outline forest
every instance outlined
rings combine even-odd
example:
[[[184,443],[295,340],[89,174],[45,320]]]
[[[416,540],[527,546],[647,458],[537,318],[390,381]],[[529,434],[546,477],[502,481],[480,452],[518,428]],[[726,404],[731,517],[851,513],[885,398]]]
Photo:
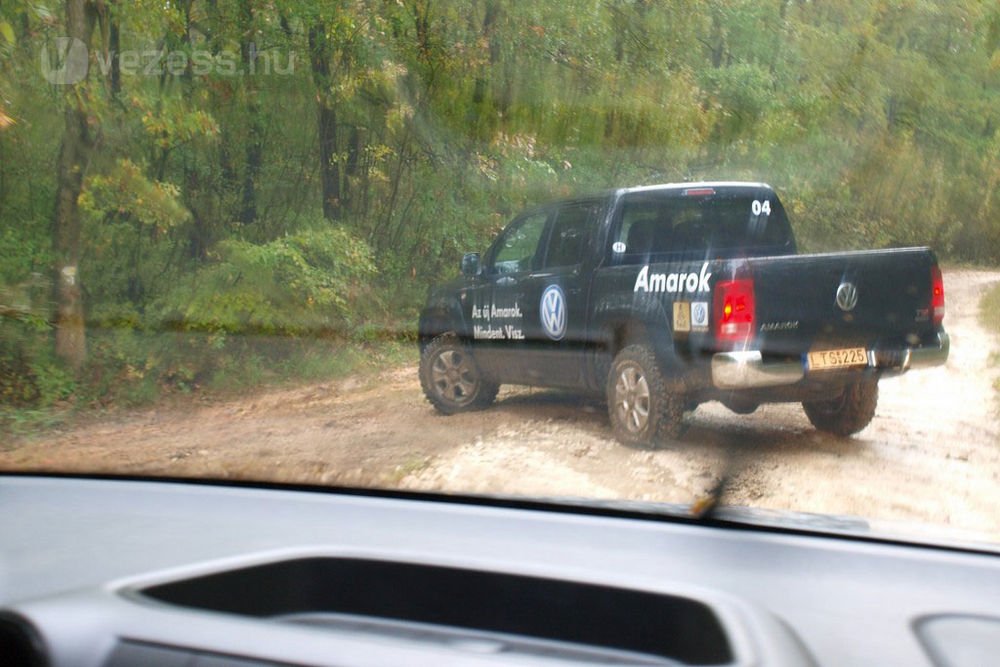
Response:
[[[558,196],[621,186],[698,179],[746,179],[771,183],[785,203],[803,251],[930,245],[945,262],[997,265],[1000,254],[1000,4],[976,0],[704,0],[568,0],[534,3],[481,0],[0,0],[0,403],[18,408],[146,402],[166,393],[328,373],[347,357],[410,340],[428,285],[456,274],[462,252],[482,250],[518,209]]]

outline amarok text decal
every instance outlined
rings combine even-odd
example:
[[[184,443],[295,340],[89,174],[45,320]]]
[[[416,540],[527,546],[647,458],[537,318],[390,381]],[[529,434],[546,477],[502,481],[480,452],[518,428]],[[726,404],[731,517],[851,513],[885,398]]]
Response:
[[[639,272],[634,287],[634,292],[657,293],[682,293],[710,292],[709,281],[712,275],[708,270],[708,262],[702,265],[700,273],[650,273],[650,268],[647,264]]]

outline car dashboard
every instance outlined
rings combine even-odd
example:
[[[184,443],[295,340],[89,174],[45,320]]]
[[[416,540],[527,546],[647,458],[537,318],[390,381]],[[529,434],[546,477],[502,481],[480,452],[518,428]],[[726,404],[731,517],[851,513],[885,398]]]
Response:
[[[575,664],[724,665],[986,665],[1000,655],[1000,558],[985,549],[949,549],[874,539],[657,516],[628,511],[490,499],[162,480],[0,475],[0,664],[100,667],[149,666],[244,667],[270,665],[564,665]]]

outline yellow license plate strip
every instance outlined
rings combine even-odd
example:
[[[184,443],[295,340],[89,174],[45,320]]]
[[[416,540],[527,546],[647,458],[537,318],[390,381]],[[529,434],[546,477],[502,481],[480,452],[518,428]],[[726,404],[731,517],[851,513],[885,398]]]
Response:
[[[868,360],[867,351],[864,347],[814,351],[807,353],[807,370],[824,370],[868,366]]]

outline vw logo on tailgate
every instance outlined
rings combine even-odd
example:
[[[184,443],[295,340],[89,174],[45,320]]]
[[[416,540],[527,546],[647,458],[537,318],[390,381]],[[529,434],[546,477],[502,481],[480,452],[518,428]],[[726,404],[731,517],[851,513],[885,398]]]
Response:
[[[540,317],[542,326],[547,336],[554,340],[560,340],[565,336],[567,325],[567,310],[564,293],[558,285],[551,285],[543,292],[540,303]]]
[[[836,302],[840,309],[846,312],[854,309],[857,304],[858,298],[858,292],[857,288],[853,283],[845,281],[839,285],[836,294]]]

